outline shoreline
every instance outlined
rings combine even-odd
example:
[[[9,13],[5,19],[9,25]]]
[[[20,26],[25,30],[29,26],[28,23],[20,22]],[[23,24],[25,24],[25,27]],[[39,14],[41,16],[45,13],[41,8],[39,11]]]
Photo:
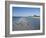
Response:
[[[34,18],[41,18],[39,17],[31,17]]]

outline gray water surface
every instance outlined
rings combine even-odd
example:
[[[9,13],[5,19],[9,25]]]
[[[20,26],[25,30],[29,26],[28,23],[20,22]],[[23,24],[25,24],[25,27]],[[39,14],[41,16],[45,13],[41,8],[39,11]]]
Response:
[[[11,30],[15,31],[26,30],[40,30],[40,18],[28,17],[12,17],[12,27],[13,29]]]

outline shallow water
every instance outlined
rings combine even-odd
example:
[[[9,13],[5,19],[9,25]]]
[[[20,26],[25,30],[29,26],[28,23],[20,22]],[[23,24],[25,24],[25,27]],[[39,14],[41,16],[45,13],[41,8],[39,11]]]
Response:
[[[39,30],[40,28],[40,18],[36,18],[30,17],[12,17],[12,23],[13,31],[22,30]]]

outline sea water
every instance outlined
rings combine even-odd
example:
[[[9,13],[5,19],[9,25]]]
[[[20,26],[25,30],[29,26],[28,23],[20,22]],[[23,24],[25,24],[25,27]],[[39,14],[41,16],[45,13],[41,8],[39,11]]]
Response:
[[[40,17],[39,18],[34,18],[34,17],[12,17],[12,26],[13,26],[13,29],[15,31],[15,30],[40,30]],[[22,25],[20,26],[20,24],[22,24],[23,23],[23,26]],[[24,24],[27,24],[27,25],[24,25]],[[17,23],[18,23],[18,26]],[[24,22],[24,23],[23,22]]]

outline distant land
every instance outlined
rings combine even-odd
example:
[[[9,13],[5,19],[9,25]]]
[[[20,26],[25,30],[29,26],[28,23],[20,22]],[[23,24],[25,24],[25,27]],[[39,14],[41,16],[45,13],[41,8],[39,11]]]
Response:
[[[41,16],[34,15],[32,16],[11,16],[14,17],[39,17]]]

